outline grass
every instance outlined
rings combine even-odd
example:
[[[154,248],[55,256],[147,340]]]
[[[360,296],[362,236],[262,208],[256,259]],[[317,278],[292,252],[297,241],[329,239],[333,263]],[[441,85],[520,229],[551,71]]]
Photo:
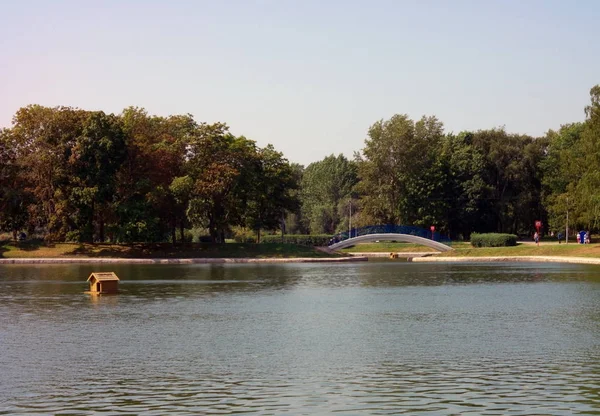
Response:
[[[475,248],[468,245],[453,245],[455,250],[439,254],[438,257],[455,257],[510,256],[554,256],[577,257],[600,257],[600,244],[596,243],[583,245],[572,243],[568,244],[546,243],[541,243],[539,247],[534,244],[518,244],[517,246],[509,247]]]
[[[409,243],[383,242],[377,243],[363,243],[340,250],[343,252],[349,253],[372,252],[434,252],[434,249],[421,245]]]
[[[182,244],[175,246],[167,243],[149,244],[101,244],[59,243],[51,244],[36,240],[23,242],[13,242],[5,240],[0,242],[0,258],[50,258],[73,257],[102,257],[125,258],[292,258],[305,257],[309,258],[336,257],[342,256],[337,254],[328,254],[310,247],[288,244],[250,244],[232,243],[222,244],[196,243]]]
[[[574,257],[596,257],[600,258],[600,243],[596,243],[583,245],[574,243],[564,244],[559,244],[554,240],[551,242],[542,242],[539,247],[532,243],[520,244],[513,247],[475,248],[467,242],[456,242],[451,244],[454,250],[436,255],[439,257],[472,257],[519,256],[551,256]],[[404,243],[381,242],[379,243],[366,243],[343,249],[342,252],[347,253],[374,252],[435,252],[436,250],[426,247],[414,244]]]
[[[328,254],[310,247],[288,244],[253,244],[231,243],[224,244],[192,243],[174,246],[168,243],[152,244],[113,244],[45,243],[41,240],[31,240],[23,242],[4,241],[0,241],[0,258],[51,258],[74,257],[141,258],[296,258],[300,257],[317,258],[342,256],[346,253],[373,252],[435,252],[430,248],[414,244],[386,242],[360,244],[342,250],[342,254]],[[454,250],[438,254],[442,257],[525,256],[600,257],[600,243],[583,245],[574,243],[566,244],[548,243],[542,242],[539,247],[534,244],[519,244],[513,247],[481,248],[472,248],[469,243],[452,243]]]

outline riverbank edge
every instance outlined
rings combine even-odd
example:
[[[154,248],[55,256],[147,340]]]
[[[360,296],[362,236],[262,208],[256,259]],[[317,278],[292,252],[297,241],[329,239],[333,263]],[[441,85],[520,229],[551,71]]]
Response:
[[[409,258],[429,256],[440,254],[440,252],[400,252],[390,251],[388,252],[346,252],[345,254],[352,256],[375,258],[386,258],[390,257],[390,254],[393,254],[400,258]]]
[[[368,261],[368,257],[363,256],[359,257],[319,258],[172,258],[99,258],[0,258],[0,265],[5,264],[106,264],[220,264],[229,263],[233,264],[238,263],[330,263],[353,262]]]
[[[476,257],[472,256],[468,257],[417,257],[407,259],[413,262],[450,262],[454,263],[461,262],[473,263],[490,262],[537,262],[583,264],[587,264],[600,265],[600,258],[577,257],[555,256],[486,256]]]

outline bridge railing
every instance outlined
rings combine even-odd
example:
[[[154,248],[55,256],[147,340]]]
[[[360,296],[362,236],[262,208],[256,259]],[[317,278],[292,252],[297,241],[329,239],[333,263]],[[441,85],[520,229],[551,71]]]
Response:
[[[433,232],[433,237],[431,231],[422,227],[399,225],[374,225],[354,229],[337,234],[333,236],[329,243],[331,245],[344,240],[364,235],[377,234],[388,234],[392,233],[412,235],[429,239],[447,244],[451,243],[451,240],[438,232]]]

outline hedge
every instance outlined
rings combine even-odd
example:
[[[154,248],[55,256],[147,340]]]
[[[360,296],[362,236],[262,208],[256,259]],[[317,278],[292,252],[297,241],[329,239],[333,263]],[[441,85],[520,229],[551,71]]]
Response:
[[[517,236],[513,234],[488,233],[482,234],[476,233],[472,233],[470,240],[472,247],[497,247],[516,246],[517,242]]]
[[[331,238],[331,235],[322,234],[316,235],[298,235],[288,234],[283,237],[283,243],[300,245],[309,246],[327,246]],[[265,235],[261,237],[261,243],[281,243],[282,239],[281,235]]]

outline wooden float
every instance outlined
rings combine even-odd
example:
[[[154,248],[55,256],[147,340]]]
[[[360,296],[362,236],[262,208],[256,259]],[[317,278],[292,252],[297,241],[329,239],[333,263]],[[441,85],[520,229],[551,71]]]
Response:
[[[87,281],[89,282],[89,291],[84,292],[86,293],[95,295],[108,294],[113,294],[118,293],[118,284],[120,279],[118,277],[114,272],[94,272],[88,277]]]

